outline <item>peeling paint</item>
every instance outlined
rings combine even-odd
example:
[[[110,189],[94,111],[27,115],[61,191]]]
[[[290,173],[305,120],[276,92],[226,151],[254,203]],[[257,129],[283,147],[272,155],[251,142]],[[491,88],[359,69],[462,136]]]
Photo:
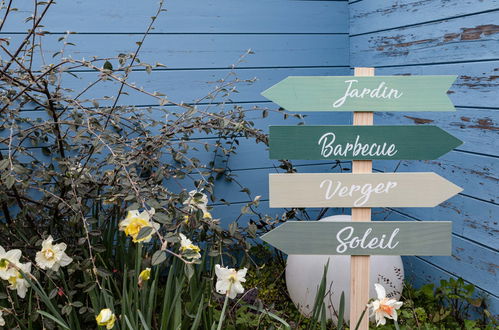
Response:
[[[434,120],[422,118],[407,116],[406,115],[403,117],[413,120],[415,124],[424,124],[433,123],[434,121]]]
[[[489,24],[487,25],[480,25],[473,28],[463,28],[463,33],[462,31],[460,40],[477,40],[481,38],[483,36],[499,33],[499,25]]]

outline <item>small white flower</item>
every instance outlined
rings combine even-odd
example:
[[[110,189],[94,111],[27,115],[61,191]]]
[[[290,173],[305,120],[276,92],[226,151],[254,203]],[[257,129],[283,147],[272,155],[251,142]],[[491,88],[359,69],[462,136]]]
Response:
[[[25,278],[20,271],[16,270],[16,274],[8,279],[9,284],[11,284],[7,287],[11,290],[16,290],[19,297],[21,298],[25,298],[27,291],[28,287],[30,286],[28,282]],[[16,264],[16,268],[17,267],[24,273],[28,275],[31,271],[31,262],[29,262],[24,264],[20,263]]]
[[[370,316],[374,315],[376,322],[376,326],[385,325],[386,322],[385,317],[390,319],[397,320],[397,311],[404,303],[386,297],[386,293],[385,289],[382,285],[375,283],[375,288],[377,293],[378,299],[367,305],[372,311]]]
[[[236,295],[244,292],[244,289],[241,283],[246,281],[245,277],[247,272],[247,267],[237,271],[231,268],[221,267],[218,263],[215,267],[215,272],[217,276],[216,291],[221,294],[225,294],[231,299],[235,299]]]
[[[7,251],[0,245],[0,278],[4,280],[8,280],[11,276],[16,276],[17,272],[16,268],[12,266],[19,264],[21,255],[21,250],[17,249],[12,249],[14,250]]]
[[[180,242],[181,245],[180,250],[184,255],[185,252],[185,257],[189,259],[197,259],[201,258],[201,254],[199,252],[201,251],[199,247],[193,244],[191,240],[187,238],[184,234],[180,233],[179,235],[181,239]]]
[[[149,220],[155,212],[154,207],[149,210],[145,210],[139,213],[138,209],[129,211],[126,218],[120,222],[119,227],[119,231],[124,231],[126,235],[131,236],[134,243],[141,242],[148,242],[151,240],[153,233],[160,229],[160,225],[156,222]],[[139,239],[137,238],[140,230],[145,227],[152,227],[152,232],[147,236]]]
[[[190,197],[185,200],[183,204],[188,206],[189,211],[192,212],[197,210],[198,209],[202,210],[205,218],[206,217],[211,218],[211,214],[208,211],[207,206],[208,202],[208,198],[206,194],[197,191],[197,190],[193,190],[188,193]],[[196,194],[200,194],[202,196],[197,196],[195,197]]]
[[[3,317],[3,312],[4,311],[0,310],[0,326],[5,326],[5,321]]]
[[[58,271],[61,266],[63,267],[68,265],[72,262],[72,258],[69,257],[65,252],[67,247],[65,243],[53,244],[53,240],[52,236],[50,236],[42,242],[42,249],[36,253],[36,257],[35,259],[38,266],[42,269],[51,269],[54,271]]]

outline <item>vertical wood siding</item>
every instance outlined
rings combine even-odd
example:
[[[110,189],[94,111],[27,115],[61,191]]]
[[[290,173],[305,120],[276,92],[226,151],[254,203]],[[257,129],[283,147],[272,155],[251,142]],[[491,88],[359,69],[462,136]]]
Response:
[[[449,95],[458,110],[453,114],[431,113],[376,113],[375,124],[392,124],[437,125],[464,141],[463,145],[439,159],[431,161],[376,162],[374,166],[378,172],[407,171],[434,171],[464,188],[463,192],[433,209],[412,208],[396,209],[380,209],[375,213],[378,220],[405,220],[412,221],[451,220],[453,224],[453,257],[405,257],[406,274],[418,285],[452,276],[461,277],[477,286],[481,294],[488,296],[489,307],[496,316],[499,311],[498,249],[499,183],[499,43],[499,1],[409,0],[391,1],[361,0],[350,2],[350,66],[374,66],[378,75],[458,74],[459,78],[449,91]]]

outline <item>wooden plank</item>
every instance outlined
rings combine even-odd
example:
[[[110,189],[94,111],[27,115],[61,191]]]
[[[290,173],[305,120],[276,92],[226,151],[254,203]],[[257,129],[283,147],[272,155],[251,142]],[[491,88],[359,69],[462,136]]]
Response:
[[[458,78],[454,83],[448,92],[449,97],[456,107],[484,107],[499,108],[497,101],[499,98],[499,78],[498,74],[499,68],[499,61],[492,61],[490,62],[476,62],[453,64],[425,65],[418,66],[390,67],[377,68],[377,72],[383,75],[414,75],[437,74],[442,75],[453,74],[457,74]],[[356,61],[357,64],[368,63],[375,60],[368,54],[364,58]],[[382,62],[378,62],[379,65],[389,65],[393,63],[391,57],[385,57]],[[439,58],[443,58],[440,54]]]
[[[348,6],[347,2],[329,1],[299,1],[290,6],[287,0],[255,0],[251,1],[239,0],[173,0],[165,2],[164,8],[168,10],[160,15],[152,33],[348,33]],[[91,33],[142,33],[150,22],[150,16],[154,15],[158,7],[158,0],[136,1],[132,0],[110,1],[86,0],[88,1],[60,1],[50,10],[44,25],[44,30],[52,32],[64,33],[68,31]],[[13,3],[19,10],[6,21],[3,31],[10,32],[22,32],[31,27],[32,22],[24,23],[24,19],[32,14],[34,4],[24,1]],[[315,19],[303,19],[303,17],[312,17]]]
[[[385,222],[330,222],[308,221],[288,221],[262,236],[261,239],[287,254],[326,255],[437,255],[447,256],[451,254],[451,222],[399,222],[395,221]]]
[[[351,38],[351,61],[353,65],[359,65],[363,62],[369,63],[373,66],[384,65],[399,65],[486,60],[498,60],[499,34],[499,25],[497,25],[497,12],[481,14],[432,23],[365,35],[356,36]]]
[[[350,297],[351,299],[349,309],[351,320],[359,320],[362,313],[366,310],[365,301],[369,299],[370,285],[370,263],[369,256],[352,256],[350,264]],[[371,222],[371,209],[364,207],[359,208],[357,207],[351,210],[352,215],[351,217],[353,222]],[[353,117],[353,125],[373,125],[374,116],[373,112],[354,112]],[[372,160],[354,160],[352,163],[352,173],[371,173],[372,169]],[[371,67],[354,67],[354,76],[375,76],[375,69]],[[369,320],[365,316],[358,325],[359,330],[369,330]],[[353,327],[353,321],[349,324]]]
[[[422,161],[388,161],[376,162],[375,167],[377,170],[389,173],[395,171],[408,172],[425,170],[434,172],[457,184],[464,189],[463,193],[467,195],[497,204],[499,201],[497,190],[499,179],[499,158],[453,151],[436,160]]]
[[[456,1],[438,0],[407,0],[391,1],[363,0],[349,6],[350,26],[350,34],[353,35],[375,31],[396,28],[402,26],[417,24],[421,24],[429,21],[442,20],[463,15],[469,15],[486,11],[499,9],[499,2],[495,0],[489,1],[463,0]]]
[[[139,57],[141,61],[153,65],[157,62],[164,64],[169,69],[228,68],[235,63],[249,48],[255,53],[246,57],[239,67],[261,67],[270,68],[274,67],[327,66],[349,66],[348,53],[348,35],[320,34],[315,35],[293,34],[280,35],[276,34],[254,34],[242,36],[238,34],[222,34],[209,36],[197,34],[154,34],[147,37],[140,50]],[[111,36],[104,34],[75,34],[68,37],[67,41],[76,45],[66,46],[64,50],[64,57],[71,57],[75,59],[87,59],[95,57],[108,58],[117,57],[119,53],[127,54],[135,51],[137,47],[136,42],[140,40],[141,36],[129,34],[120,34]],[[42,46],[44,60],[52,59],[53,54],[60,52],[64,46],[62,42],[57,42],[61,35],[53,35],[47,34],[36,39]],[[10,46],[3,45],[13,53],[25,35],[14,35],[0,34],[0,38],[10,37]],[[40,49],[36,47],[33,68],[40,68],[43,64]],[[109,60],[115,68],[119,67],[117,60]]]
[[[414,221],[415,219],[427,221],[434,219],[452,219],[453,225],[453,234],[489,247],[492,249],[499,250],[499,242],[496,238],[499,233],[499,224],[496,220],[496,214],[499,214],[499,205],[497,205],[461,195],[458,195],[434,208],[416,208],[410,209],[406,208],[388,209],[373,209],[373,218],[377,220],[401,220]]]
[[[298,174],[269,174],[269,194],[271,202],[271,207],[433,207],[460,192],[462,189],[434,173],[409,173],[341,174],[316,173]]]
[[[445,94],[457,76],[377,76],[373,77],[329,76],[312,77],[308,76],[290,76],[264,91],[262,95],[290,111],[354,111],[361,112],[368,111],[454,111],[454,107]]]
[[[440,113],[436,112],[424,114],[409,113],[404,114],[385,112],[376,113],[375,118],[376,122],[382,125],[405,125],[414,124],[423,126],[436,125],[457,138],[465,142],[456,149],[497,156],[499,156],[499,111],[487,109],[474,108],[472,109],[458,107],[454,113]]]
[[[127,81],[143,88],[147,91],[162,91],[171,99],[177,102],[193,102],[214,92],[221,84],[220,80],[225,78],[225,83],[236,77],[243,81],[236,84],[238,93],[232,93],[225,97],[223,92],[216,93],[215,98],[211,100],[204,99],[205,102],[252,102],[265,101],[266,99],[259,95],[261,90],[283,79],[289,74],[306,75],[334,75],[348,73],[348,68],[277,68],[273,69],[249,69],[236,71],[236,76],[230,75],[230,70],[202,70],[176,71],[160,71],[149,74],[145,72],[133,72]],[[96,88],[92,88],[82,97],[93,98],[98,98],[101,106],[112,105],[113,99],[104,101],[103,96],[115,97],[119,87],[118,83],[111,81],[105,81],[96,85]],[[67,87],[75,90],[75,95],[100,77],[97,72],[81,72],[76,78],[68,74],[63,80]],[[157,106],[159,103],[157,99],[136,91],[129,87],[125,87],[124,92],[129,93],[120,97],[119,105],[129,104],[134,105],[152,105]],[[91,106],[90,101],[86,105]],[[251,82],[244,81],[251,80]]]
[[[324,159],[352,159],[356,160],[383,159],[415,159],[420,160],[435,159],[463,143],[436,126],[374,126],[370,127],[342,126],[331,126],[269,126],[270,159],[309,159],[313,160]]]
[[[497,251],[485,246],[481,245],[459,236],[453,234],[452,241],[452,257],[434,256],[425,256],[421,258],[453,274],[464,278],[485,290],[492,292],[497,292],[497,284],[499,275],[497,271],[499,267],[497,263]],[[402,219],[408,223],[414,223],[414,219],[408,217],[400,214],[392,213],[386,220],[390,221],[395,220],[399,221]],[[424,223],[427,221],[416,221],[420,223]],[[448,214],[445,219],[450,219]],[[480,273],[480,277],[475,275]]]

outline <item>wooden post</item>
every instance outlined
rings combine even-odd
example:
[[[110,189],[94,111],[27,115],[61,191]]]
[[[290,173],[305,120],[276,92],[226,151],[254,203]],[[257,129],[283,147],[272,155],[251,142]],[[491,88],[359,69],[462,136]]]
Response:
[[[369,300],[370,282],[369,284],[370,271],[369,256],[351,256],[350,279],[350,324],[352,329],[354,328],[366,306]],[[353,117],[353,125],[373,125],[373,112],[354,112]],[[352,173],[372,173],[372,161],[367,160],[352,161]],[[371,208],[352,208],[352,221],[371,221]],[[375,76],[375,68],[356,67],[354,70],[354,76]],[[369,330],[369,314],[366,312],[358,329],[361,330]]]

